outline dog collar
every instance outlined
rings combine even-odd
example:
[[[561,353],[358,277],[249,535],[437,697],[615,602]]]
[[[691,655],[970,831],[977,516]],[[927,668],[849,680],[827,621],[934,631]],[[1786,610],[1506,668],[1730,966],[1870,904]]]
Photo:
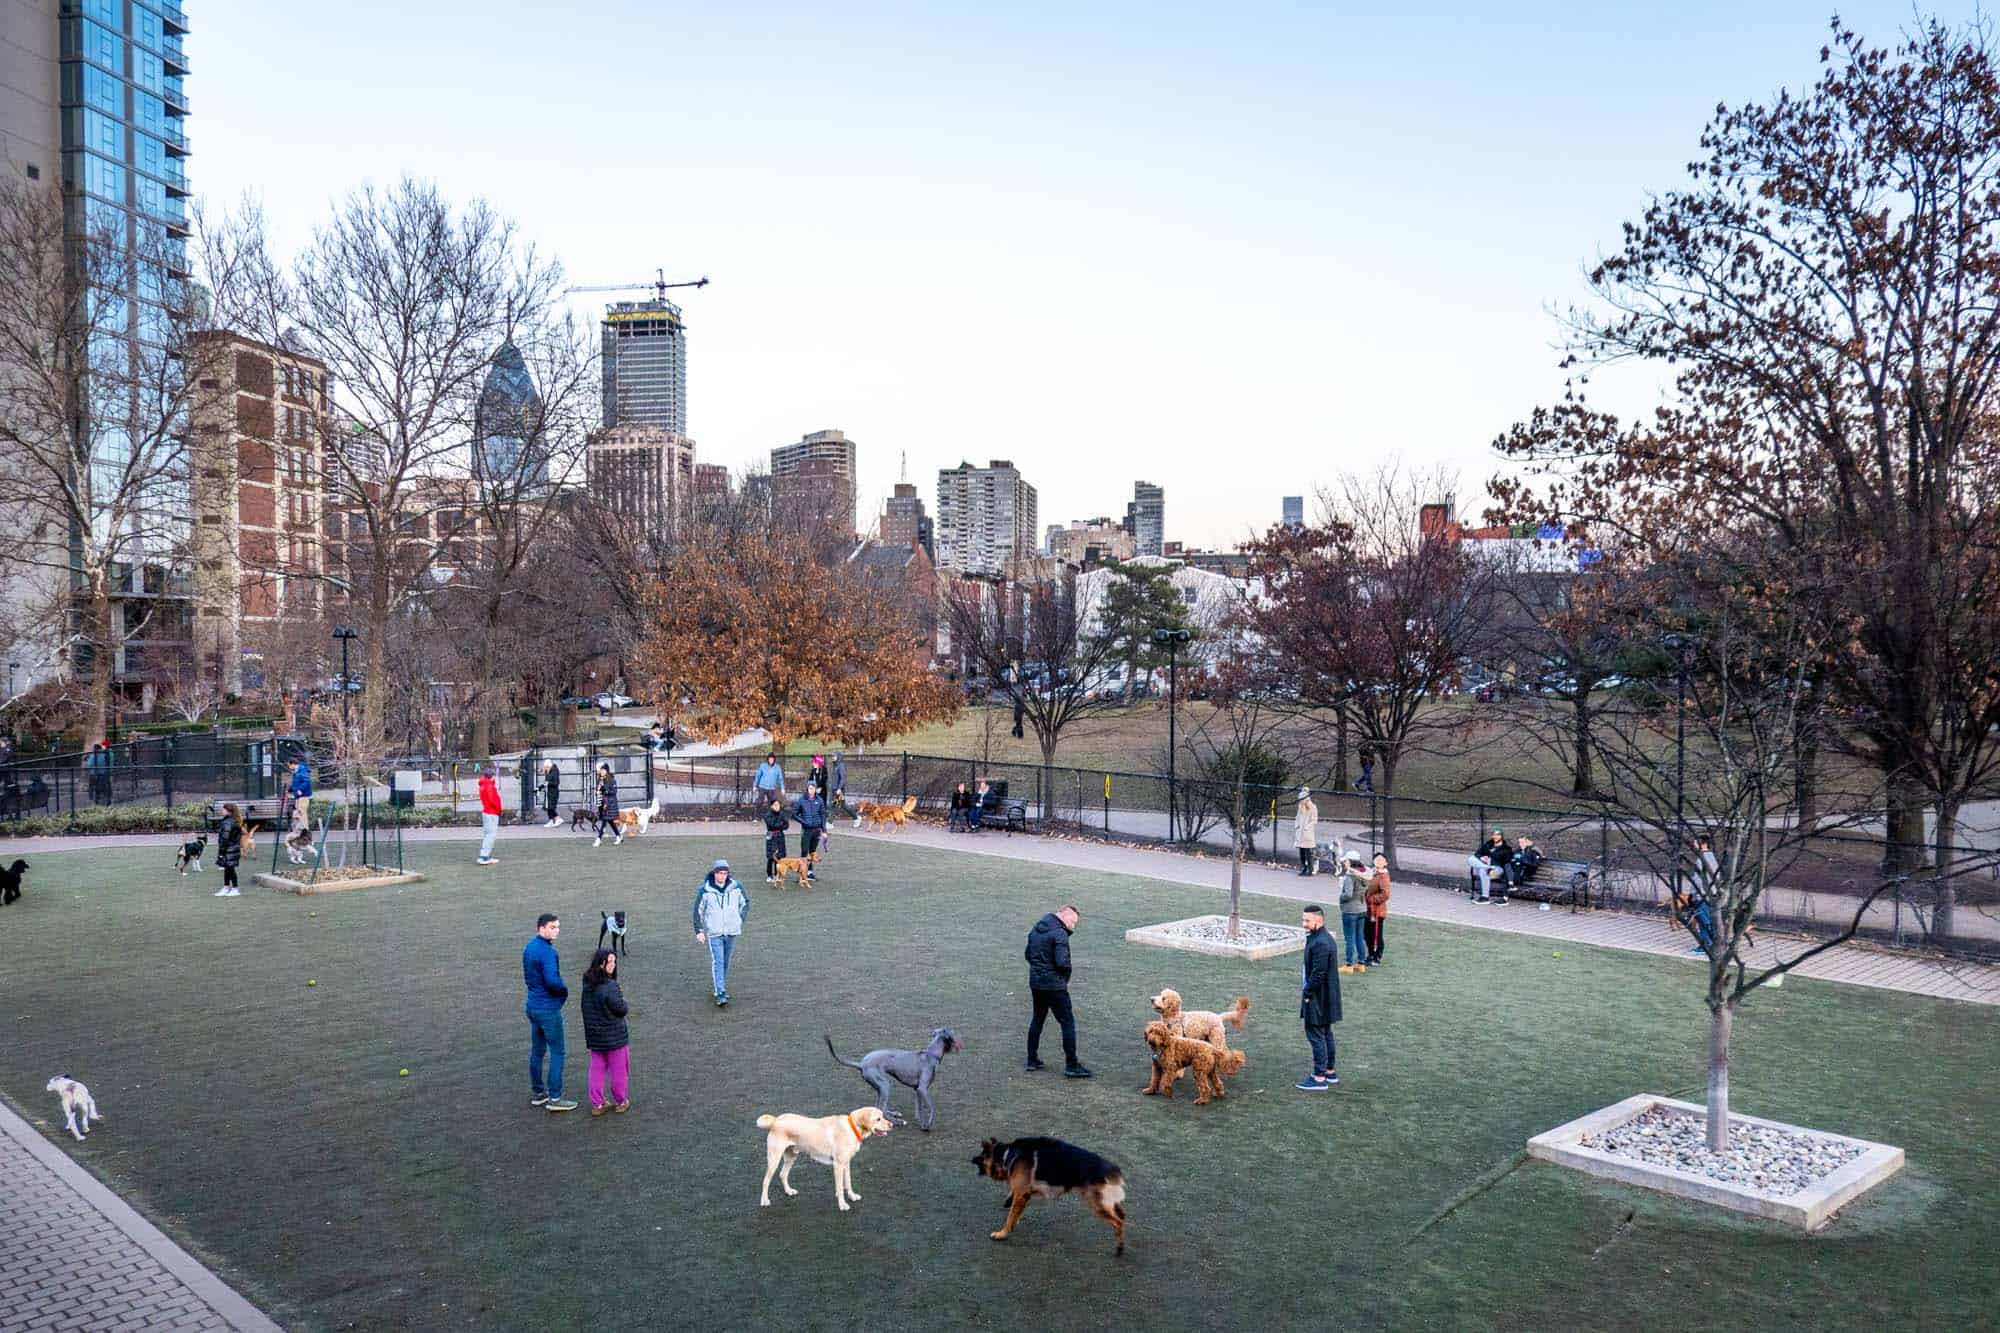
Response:
[[[856,1126],[851,1112],[845,1118],[851,1130],[854,1132],[858,1142],[865,1140],[866,1135]]]

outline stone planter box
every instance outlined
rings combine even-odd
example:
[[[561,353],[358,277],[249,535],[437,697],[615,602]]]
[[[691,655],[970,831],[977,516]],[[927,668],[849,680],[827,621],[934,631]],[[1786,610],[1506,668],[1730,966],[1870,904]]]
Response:
[[[1905,1155],[1901,1148],[1733,1113],[1731,1121],[1760,1126],[1862,1148],[1860,1155],[1795,1194],[1779,1195],[1666,1166],[1649,1164],[1582,1145],[1581,1139],[1616,1128],[1656,1106],[1704,1117],[1707,1109],[1699,1105],[1654,1094],[1639,1094],[1529,1139],[1527,1150],[1533,1157],[1590,1174],[1769,1219],[1810,1232],[1825,1226],[1840,1208],[1895,1174],[1904,1165]]]
[[[254,882],[260,885],[299,895],[309,895],[422,882],[427,876],[414,872],[385,871],[376,875],[341,878],[322,878],[316,882],[306,879],[293,879],[283,875],[268,873],[260,873],[254,876]]]
[[[1255,961],[1304,951],[1306,932],[1298,926],[1240,919],[1240,938],[1234,941],[1226,938],[1227,914],[1209,914],[1166,923],[1129,929],[1124,937],[1128,942],[1183,950],[1213,956]]]

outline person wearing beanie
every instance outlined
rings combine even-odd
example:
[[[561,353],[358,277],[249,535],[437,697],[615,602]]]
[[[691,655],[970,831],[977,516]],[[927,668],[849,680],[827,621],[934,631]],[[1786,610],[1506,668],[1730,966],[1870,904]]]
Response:
[[[1318,812],[1309,788],[1302,785],[1298,790],[1294,826],[1294,837],[1299,859],[1299,875],[1311,876],[1315,869],[1314,863],[1317,840],[1317,820]]]
[[[750,908],[747,893],[733,875],[727,859],[717,859],[695,894],[691,916],[697,942],[706,945],[711,955],[712,983],[716,1007],[726,1007],[729,1002],[727,980],[728,970]]]

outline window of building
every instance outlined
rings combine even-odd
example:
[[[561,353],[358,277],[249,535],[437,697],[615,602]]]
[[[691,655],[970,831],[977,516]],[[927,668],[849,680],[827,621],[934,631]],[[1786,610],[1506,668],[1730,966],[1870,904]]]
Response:
[[[163,22],[159,16],[141,5],[134,5],[132,32],[141,44],[156,49],[162,49],[166,43]],[[108,0],[115,5],[117,0]]]
[[[152,93],[163,93],[168,85],[163,62],[159,56],[136,49],[133,53],[132,80],[136,87]]]
[[[122,0],[82,0],[81,7],[82,12],[86,17],[97,21],[115,30],[123,30],[123,7]]]
[[[139,128],[162,138],[176,137],[171,133],[165,104],[159,97],[143,92],[134,92],[132,99],[133,105],[132,120]]]
[[[116,163],[90,153],[71,156],[78,159],[76,166],[76,182],[85,192],[105,201],[121,204],[125,202],[125,169]]]
[[[122,38],[110,28],[85,20],[74,20],[64,26],[64,46],[66,55],[79,56],[118,74],[123,74],[125,44]]]

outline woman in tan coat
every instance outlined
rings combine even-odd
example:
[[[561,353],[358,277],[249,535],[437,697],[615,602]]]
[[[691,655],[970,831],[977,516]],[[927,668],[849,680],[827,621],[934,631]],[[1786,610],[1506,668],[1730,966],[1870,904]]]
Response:
[[[1366,965],[1380,965],[1383,961],[1384,928],[1391,891],[1391,885],[1386,856],[1379,854],[1374,857],[1373,868],[1366,888],[1367,917],[1364,927],[1364,941],[1368,950]]]
[[[1302,786],[1299,790],[1294,824],[1295,846],[1298,851],[1300,865],[1299,874],[1304,876],[1314,874],[1314,852],[1317,842],[1317,808],[1312,799],[1310,789]]]

